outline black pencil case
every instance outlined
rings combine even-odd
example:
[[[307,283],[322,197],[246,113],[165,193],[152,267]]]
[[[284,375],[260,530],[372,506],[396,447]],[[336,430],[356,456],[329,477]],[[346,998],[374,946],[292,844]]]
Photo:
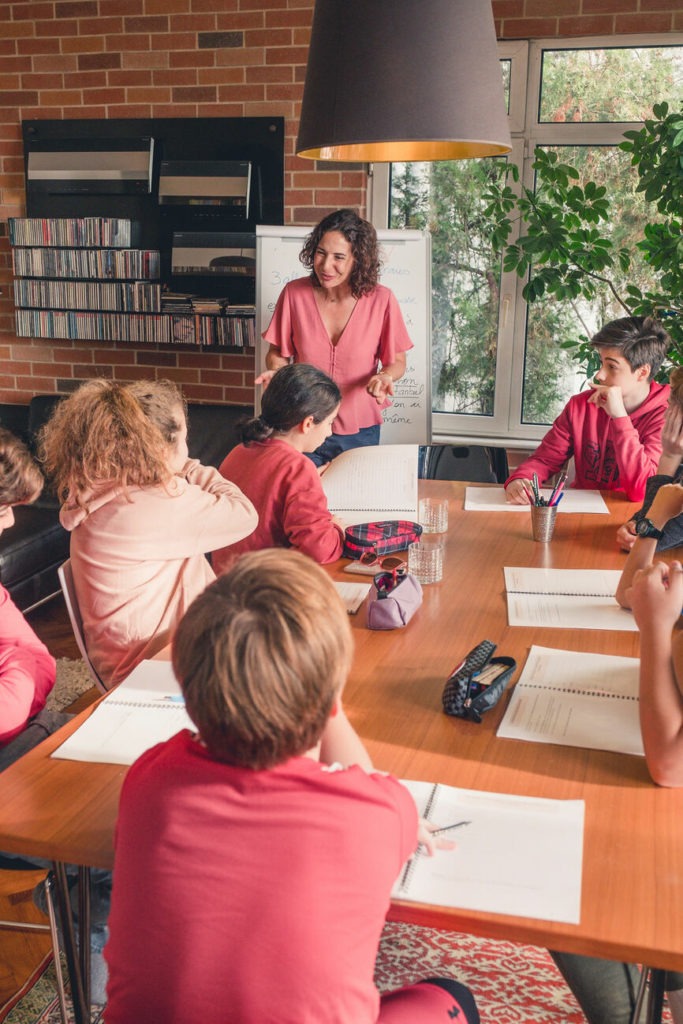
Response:
[[[469,652],[465,658],[453,671],[447,680],[442,697],[443,708],[446,714],[481,723],[483,713],[494,707],[500,699],[516,667],[515,660],[506,656],[492,657],[497,646],[491,641],[484,640]],[[477,682],[486,668],[501,665],[501,672],[488,684],[485,675],[482,682]]]

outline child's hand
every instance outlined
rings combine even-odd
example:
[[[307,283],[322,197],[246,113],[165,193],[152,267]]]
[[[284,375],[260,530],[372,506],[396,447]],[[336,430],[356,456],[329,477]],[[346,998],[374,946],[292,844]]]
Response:
[[[601,408],[612,418],[620,418],[628,415],[625,407],[621,388],[618,386],[609,386],[600,384],[594,381],[588,381],[589,386],[593,389],[593,393],[589,396],[588,402]]]
[[[634,544],[637,537],[635,530],[635,521],[629,520],[620,527],[617,532],[616,539],[618,546],[625,551],[630,551]]]
[[[456,845],[454,841],[442,836],[434,837],[431,833],[438,830],[439,826],[429,822],[421,817],[418,824],[418,846],[424,847],[428,855],[432,857],[437,849],[454,849]]]
[[[532,482],[524,478],[518,478],[511,481],[505,489],[505,497],[507,503],[523,505],[531,505],[530,495],[532,494]]]
[[[265,389],[269,383],[273,376],[276,371],[272,370],[266,370],[256,377],[254,381],[255,385],[262,385]]]
[[[683,565],[678,561],[674,561],[669,565],[662,562],[657,562],[637,572],[628,594],[631,607],[640,630],[657,629],[669,634],[680,617],[683,606]]]
[[[679,460],[683,459],[683,409],[676,403],[668,406],[662,430],[662,450],[663,454]]]
[[[657,528],[662,529],[669,520],[679,515],[683,510],[683,486],[673,483],[663,485],[657,492],[650,507],[648,516]]]

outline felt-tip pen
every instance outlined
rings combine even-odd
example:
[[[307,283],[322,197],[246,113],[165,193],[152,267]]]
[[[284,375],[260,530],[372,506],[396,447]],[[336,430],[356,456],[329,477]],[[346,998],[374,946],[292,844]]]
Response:
[[[471,824],[471,821],[461,821],[456,823],[438,828],[430,832],[430,836],[435,836],[448,831],[464,826]]]

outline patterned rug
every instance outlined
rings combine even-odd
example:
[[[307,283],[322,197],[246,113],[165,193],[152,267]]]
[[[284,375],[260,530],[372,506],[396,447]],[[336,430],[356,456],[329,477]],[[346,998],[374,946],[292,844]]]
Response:
[[[585,1024],[585,1017],[546,950],[504,941],[487,940],[463,934],[390,922],[384,927],[375,973],[375,981],[380,991],[386,991],[432,976],[452,977],[467,985],[474,994],[483,1024]]]
[[[380,991],[388,991],[430,976],[443,975],[456,978],[469,986],[475,994],[483,1024],[585,1024],[584,1017],[545,950],[505,942],[485,940],[397,923],[387,923],[383,934],[377,961],[375,979]],[[29,981],[9,1012],[0,1011],[0,1022],[7,1024],[60,1024],[53,963],[49,957]],[[92,1024],[101,1024],[103,1011],[99,1008],[93,1012]]]
[[[375,980],[380,991],[389,991],[430,976],[444,976],[456,978],[470,987],[475,996],[483,1024],[585,1024],[585,1018],[546,950],[503,941],[496,941],[398,923],[388,923],[383,932],[376,965]],[[47,957],[11,1003],[0,1009],[0,1024],[60,1024],[54,969],[51,957]],[[103,1024],[103,1007],[93,1008],[91,1024]],[[671,1022],[666,1009],[662,1021]]]
[[[76,699],[93,686],[93,680],[84,661],[60,658],[56,660],[57,671],[55,685],[48,697],[46,705],[48,710],[61,711],[67,709]]]
[[[0,1009],[0,1024],[62,1024],[58,1000],[54,964],[51,953],[49,954],[13,999]],[[103,1024],[103,1007],[93,1008],[90,1024]],[[66,965],[64,961],[63,966],[63,975],[66,979]],[[69,1022],[74,1018],[69,1013]],[[67,997],[67,1004],[70,1010],[70,1004]]]

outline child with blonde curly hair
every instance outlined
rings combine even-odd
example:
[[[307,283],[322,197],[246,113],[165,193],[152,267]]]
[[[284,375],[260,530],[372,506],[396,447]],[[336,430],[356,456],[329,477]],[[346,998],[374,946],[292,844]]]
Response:
[[[119,683],[141,660],[152,657],[169,643],[175,627],[192,600],[215,578],[204,554],[242,539],[257,526],[257,514],[248,498],[215,470],[188,458],[185,403],[179,390],[171,381],[146,381],[125,385],[99,379],[87,382],[58,406],[41,433],[42,460],[62,502],[60,519],[71,534],[71,561],[87,651],[106,687]]]

